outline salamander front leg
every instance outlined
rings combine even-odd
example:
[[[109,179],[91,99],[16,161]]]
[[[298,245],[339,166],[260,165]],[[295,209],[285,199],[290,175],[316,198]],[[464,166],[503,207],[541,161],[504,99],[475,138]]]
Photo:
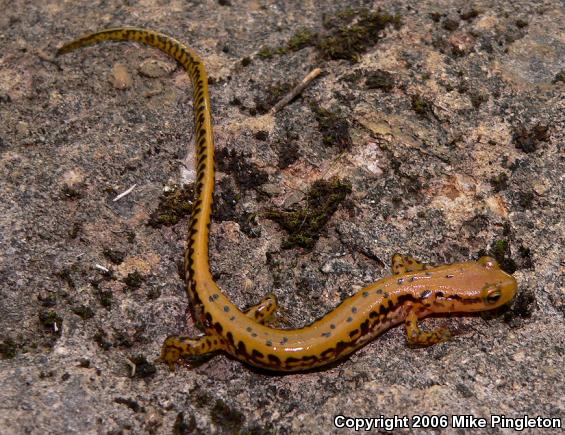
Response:
[[[397,275],[410,272],[425,270],[430,268],[431,266],[425,263],[419,261],[413,257],[408,255],[402,255],[397,253],[393,255],[391,263],[391,270],[394,275]]]
[[[175,366],[181,358],[190,357],[194,358],[208,354],[212,352],[224,349],[224,341],[219,337],[211,335],[207,335],[197,338],[193,338],[186,336],[172,336],[167,338],[163,344],[160,356],[158,360],[167,364],[172,371]]]
[[[427,332],[420,329],[418,325],[418,318],[414,309],[411,308],[405,320],[405,324],[408,344],[412,346],[419,346],[426,347],[431,345],[449,340],[451,338],[451,334],[449,330],[445,328],[440,328]]]
[[[270,323],[272,319],[274,314],[278,308],[278,304],[275,294],[270,293],[261,300],[258,304],[254,305],[245,311],[244,312],[247,316],[254,320],[258,323],[265,325]]]

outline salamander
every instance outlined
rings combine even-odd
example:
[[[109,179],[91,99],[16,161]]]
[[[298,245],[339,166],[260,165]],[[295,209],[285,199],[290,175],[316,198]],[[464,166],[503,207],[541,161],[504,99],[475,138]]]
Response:
[[[105,30],[84,36],[64,45],[58,50],[57,55],[104,41],[129,40],[155,47],[172,57],[184,67],[193,84],[196,161],[195,202],[188,225],[188,234],[184,255],[184,266],[187,294],[191,304],[194,318],[202,324],[205,333],[202,337],[172,336],[167,338],[162,347],[160,359],[172,368],[183,359],[196,357],[216,351],[223,351],[248,364],[273,371],[294,371],[315,368],[343,358],[368,342],[393,325],[404,323],[409,345],[426,346],[447,340],[450,336],[449,330],[441,328],[426,332],[419,328],[417,320],[434,313],[472,312],[493,309],[510,301],[516,293],[517,285],[515,278],[501,270],[494,258],[482,257],[477,260],[434,267],[421,263],[409,256],[394,255],[392,261],[393,275],[379,280],[363,288],[324,316],[307,326],[296,329],[278,329],[269,325],[271,316],[277,308],[275,295],[269,295],[258,304],[245,312],[234,305],[220,289],[211,275],[209,261],[209,234],[215,178],[211,106],[205,67],[199,56],[187,46],[165,34],[145,29],[124,27]]]

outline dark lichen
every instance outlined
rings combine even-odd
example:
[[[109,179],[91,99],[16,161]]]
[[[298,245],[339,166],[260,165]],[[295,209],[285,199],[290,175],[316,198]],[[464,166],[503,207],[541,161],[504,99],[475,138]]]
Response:
[[[90,368],[91,366],[91,361],[87,358],[80,358],[78,363],[77,367],[84,368]]]
[[[446,16],[442,22],[442,26],[445,30],[452,31],[456,30],[459,26],[459,21],[456,17]]]
[[[369,73],[366,78],[365,82],[365,86],[369,89],[380,89],[387,92],[393,89],[395,85],[395,80],[393,74],[386,71],[380,70],[376,70]]]
[[[65,184],[61,189],[61,196],[63,199],[67,199],[71,200],[78,199],[82,197],[82,194],[80,190],[72,186]]]
[[[144,355],[138,355],[130,360],[135,364],[136,369],[135,370],[135,378],[147,378],[152,376],[156,373],[156,369],[155,365],[147,361]]]
[[[71,275],[72,270],[69,268],[64,268],[59,271],[55,272],[54,275],[62,280],[67,284],[69,288],[74,290],[76,287]]]
[[[411,106],[414,111],[419,115],[423,117],[426,117],[431,114],[433,115],[433,109],[432,105],[428,100],[423,97],[419,95],[413,95],[411,98]]]
[[[518,251],[519,255],[520,269],[534,269],[534,265],[532,256],[530,248],[524,247],[525,246],[520,246]]]
[[[516,200],[515,201],[517,207],[523,210],[527,210],[531,209],[534,202],[535,197],[534,193],[530,190],[522,192],[517,192],[514,196]]]
[[[565,83],[565,69],[563,70],[558,72],[555,76],[552,82],[554,83],[561,82]]]
[[[513,134],[513,141],[517,149],[519,149],[526,153],[534,153],[539,147],[541,142],[546,142],[549,138],[549,129],[547,125],[537,124],[530,128],[522,126],[516,128]]]
[[[157,287],[155,287],[153,286],[149,288],[146,294],[147,299],[149,300],[153,300],[158,299],[161,295],[161,290]]]
[[[480,108],[480,106],[484,103],[488,101],[488,95],[484,93],[482,93],[478,91],[471,91],[469,96],[471,101],[472,106],[476,109]]]
[[[134,290],[139,288],[142,284],[144,280],[144,277],[137,271],[133,271],[126,276],[123,281],[130,290]]]
[[[53,334],[57,336],[61,335],[63,319],[58,313],[54,311],[50,311],[46,310],[39,313],[39,318],[40,322],[46,330]]]
[[[136,413],[141,412],[145,412],[145,409],[141,406],[134,400],[120,397],[118,397],[114,399],[114,403],[122,404],[126,406]]]
[[[509,179],[507,174],[505,173],[501,173],[496,176],[491,178],[490,183],[493,187],[493,192],[498,192],[506,190],[508,187],[508,183]]]
[[[288,232],[288,237],[283,243],[283,248],[290,248],[298,246],[307,249],[312,249],[322,230],[335,212],[340,204],[351,191],[351,187],[349,183],[336,178],[329,181],[319,180],[314,182],[307,194],[304,207],[289,211],[281,210],[270,210],[265,213],[266,217],[276,222]]]
[[[184,187],[175,186],[164,192],[159,201],[159,204],[156,210],[152,212],[149,218],[148,225],[155,228],[163,226],[170,226],[174,225],[181,219],[191,213],[193,207],[194,187],[192,184]]]
[[[210,413],[211,419],[213,423],[221,428],[228,433],[239,433],[245,421],[243,414],[227,405],[223,400],[217,399],[215,404]]]
[[[244,153],[238,152],[235,149],[223,148],[218,150],[216,159],[219,171],[232,175],[240,187],[244,190],[251,188],[256,188],[264,183],[268,180],[268,176],[265,172],[261,170],[255,165],[247,161],[248,157]]]
[[[257,131],[254,135],[255,139],[262,141],[266,141],[269,137],[269,135],[267,131],[261,130],[259,131]]]
[[[122,263],[123,262],[126,255],[124,252],[116,250],[110,249],[104,249],[103,252],[104,257],[110,261],[114,264],[118,265]]]
[[[514,327],[518,326],[522,322],[518,322],[517,318],[525,319],[530,318],[536,307],[536,297],[534,291],[530,288],[526,288],[520,290],[511,304],[511,308],[509,312],[505,313],[504,320]]]
[[[41,293],[38,295],[38,299],[42,306],[46,308],[52,308],[56,306],[57,304],[57,296],[51,293],[43,294],[45,293]]]
[[[127,332],[118,330],[113,333],[113,339],[112,344],[114,347],[121,348],[130,348],[133,346],[134,342],[133,340]]]
[[[82,228],[82,223],[80,222],[73,222],[68,232],[68,237],[71,239],[75,239],[78,235],[80,231]]]
[[[295,85],[289,82],[284,82],[282,83],[275,83],[271,85],[262,92],[261,96],[255,99],[255,104],[254,113],[265,114],[289,92],[293,89]]]
[[[113,299],[113,295],[111,291],[109,290],[100,290],[97,294],[100,303],[104,308],[109,309],[111,308]]]
[[[112,343],[108,340],[107,334],[104,330],[99,330],[94,336],[93,338],[96,343],[104,350],[108,350],[112,347]]]
[[[480,11],[471,6],[463,10],[459,15],[462,20],[468,21],[473,19],[480,15]]]
[[[195,433],[197,428],[195,419],[192,414],[189,416],[188,421],[185,421],[184,412],[179,412],[176,417],[172,432],[173,432],[173,435],[186,435],[190,434]]]
[[[73,313],[77,315],[83,319],[84,320],[90,319],[90,318],[94,317],[94,312],[89,306],[85,305],[80,305],[78,306],[77,306],[72,309]]]
[[[285,169],[296,161],[300,156],[299,152],[299,148],[298,144],[294,142],[289,142],[291,143],[287,143],[285,147],[279,147],[278,166],[281,169]]]
[[[313,104],[311,106],[317,121],[322,137],[323,142],[326,146],[335,147],[340,151],[344,151],[349,150],[352,146],[352,141],[349,132],[349,123],[346,118],[337,112],[330,111],[325,109],[320,106]]]

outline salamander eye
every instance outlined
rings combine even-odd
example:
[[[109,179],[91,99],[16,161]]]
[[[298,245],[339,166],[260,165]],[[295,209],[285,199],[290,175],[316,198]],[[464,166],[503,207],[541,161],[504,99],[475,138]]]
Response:
[[[487,305],[493,305],[497,303],[500,299],[502,295],[501,291],[497,288],[488,288],[486,294],[484,297],[484,300]]]

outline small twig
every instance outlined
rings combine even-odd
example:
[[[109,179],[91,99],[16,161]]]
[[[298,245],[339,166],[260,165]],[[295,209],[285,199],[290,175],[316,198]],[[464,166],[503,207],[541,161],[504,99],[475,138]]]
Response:
[[[116,196],[113,200],[114,203],[123,197],[129,194],[136,186],[136,184],[135,184],[130,187],[130,188]]]
[[[134,377],[136,372],[136,364],[128,358],[126,356],[125,360],[128,365],[131,369],[131,377]]]
[[[94,267],[99,270],[100,270],[105,273],[109,273],[110,271],[109,269],[99,264],[95,264],[95,266]]]
[[[280,100],[277,104],[272,107],[271,112],[273,114],[279,111],[288,104],[306,88],[321,72],[321,68],[316,68],[307,75],[302,81]]]

